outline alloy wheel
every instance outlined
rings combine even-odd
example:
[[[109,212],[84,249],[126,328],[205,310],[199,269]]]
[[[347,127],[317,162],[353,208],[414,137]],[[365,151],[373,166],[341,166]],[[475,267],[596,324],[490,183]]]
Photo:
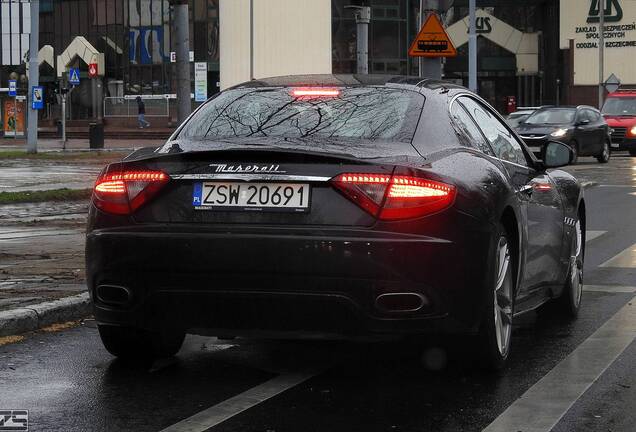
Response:
[[[611,152],[609,143],[606,140],[603,145],[603,149],[600,155],[597,156],[597,160],[601,163],[605,163],[609,162],[611,156]]]
[[[571,293],[574,306],[578,308],[581,302],[583,279],[583,263],[582,259],[583,245],[581,223],[579,219],[575,225],[573,255],[571,258],[571,269],[570,273],[571,281]]]
[[[506,237],[502,236],[499,240],[497,254],[497,278],[494,291],[494,315],[495,333],[499,352],[504,358],[509,350],[512,326],[512,281],[510,275],[510,251]]]

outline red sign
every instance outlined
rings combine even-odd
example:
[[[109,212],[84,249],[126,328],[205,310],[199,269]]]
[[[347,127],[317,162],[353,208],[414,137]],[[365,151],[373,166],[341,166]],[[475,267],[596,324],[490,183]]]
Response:
[[[95,63],[91,63],[90,65],[89,63],[88,72],[89,78],[96,78],[98,75],[98,65]]]

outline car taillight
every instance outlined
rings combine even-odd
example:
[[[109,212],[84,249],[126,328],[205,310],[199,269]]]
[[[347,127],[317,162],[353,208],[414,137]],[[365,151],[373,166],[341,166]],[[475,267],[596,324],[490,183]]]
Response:
[[[456,190],[454,186],[439,182],[413,176],[377,174],[345,173],[332,179],[332,184],[345,195],[369,213],[382,220],[396,220],[422,217],[446,209],[454,202]]]
[[[133,212],[145,203],[165,185],[169,180],[169,176],[161,171],[153,171],[146,170],[142,171],[126,171],[112,172],[101,175],[94,186],[93,201],[97,208],[109,213],[126,215]]]

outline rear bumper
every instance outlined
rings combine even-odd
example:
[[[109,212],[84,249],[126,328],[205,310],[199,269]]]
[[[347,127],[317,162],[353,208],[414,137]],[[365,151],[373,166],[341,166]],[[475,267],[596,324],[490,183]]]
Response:
[[[86,249],[88,282],[97,321],[103,324],[123,325],[151,329],[166,327],[189,329],[210,329],[217,334],[246,334],[270,331],[310,333],[315,332],[350,336],[439,332],[463,333],[476,331],[481,320],[490,252],[490,232],[482,226],[480,230],[455,235],[452,239],[360,230],[316,230],[312,232],[278,228],[262,229],[257,232],[241,229],[206,231],[190,226],[168,231],[164,225],[131,230],[110,229],[96,230],[88,234]],[[423,306],[415,311],[388,312],[377,306],[377,297],[384,293],[417,293],[423,300]],[[102,285],[122,286],[130,293],[130,301],[120,306],[104,302],[96,290]]]

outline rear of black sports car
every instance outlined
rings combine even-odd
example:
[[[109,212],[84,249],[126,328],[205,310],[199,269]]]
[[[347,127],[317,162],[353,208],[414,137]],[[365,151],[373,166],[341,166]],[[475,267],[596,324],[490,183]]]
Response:
[[[166,145],[153,152],[143,152],[107,167],[96,182],[89,218],[86,249],[88,283],[98,324],[149,330],[170,329],[220,335],[255,335],[359,337],[437,332],[475,332],[479,326],[492,248],[491,227],[462,210],[471,199],[456,180],[445,175],[418,153],[411,143],[426,99],[418,91],[384,86],[358,87],[284,87],[232,89],[202,107]],[[266,109],[270,99],[284,100],[271,112]],[[353,110],[365,110],[348,118],[342,117]],[[236,109],[232,105],[253,98]],[[401,119],[390,118],[396,111]]]

